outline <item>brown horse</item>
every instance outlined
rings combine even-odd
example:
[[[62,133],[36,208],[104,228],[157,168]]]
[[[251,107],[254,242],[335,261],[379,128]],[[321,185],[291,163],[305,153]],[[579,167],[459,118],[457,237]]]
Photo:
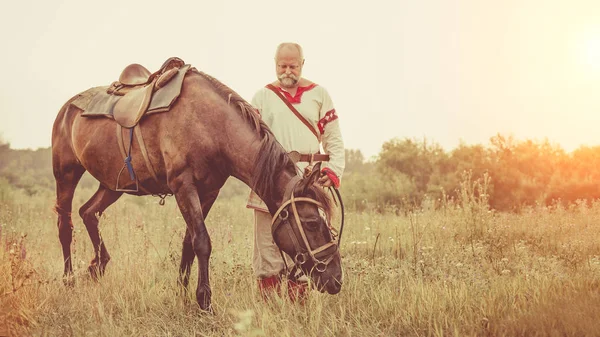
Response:
[[[265,202],[272,215],[279,214],[273,232],[277,245],[295,260],[319,290],[334,294],[340,292],[342,281],[341,262],[338,248],[318,210],[318,206],[331,213],[331,205],[324,190],[314,185],[318,175],[318,169],[309,177],[300,178],[294,163],[253,108],[236,93],[209,75],[193,69],[185,77],[181,94],[169,112],[145,116],[139,123],[148,153],[148,157],[156,173],[157,182],[145,166],[138,143],[133,142],[132,160],[139,183],[145,192],[130,193],[135,195],[172,193],[187,225],[183,246],[179,278],[181,285],[187,289],[191,267],[196,256],[199,262],[196,297],[201,309],[210,310],[211,294],[209,280],[209,259],[212,248],[205,220],[221,188],[229,176],[236,177],[254,190]],[[71,211],[74,191],[83,173],[87,171],[100,182],[98,190],[79,210],[95,250],[95,255],[88,269],[94,279],[102,275],[110,258],[98,228],[98,217],[124,193],[115,190],[117,174],[123,165],[115,132],[117,122],[108,118],[92,118],[82,116],[82,110],[71,104],[75,96],[61,108],[53,126],[52,143],[53,170],[56,182],[58,224],[59,238],[63,249],[65,281],[69,284],[73,281],[71,255],[72,228]]]

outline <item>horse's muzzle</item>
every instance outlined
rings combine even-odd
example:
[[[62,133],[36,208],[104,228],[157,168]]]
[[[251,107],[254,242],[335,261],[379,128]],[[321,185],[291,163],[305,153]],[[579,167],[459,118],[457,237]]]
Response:
[[[329,285],[327,288],[327,293],[331,295],[334,295],[338,293],[342,290],[342,284],[337,282],[333,282],[330,287]]]
[[[342,287],[342,283],[337,281],[338,280],[334,280],[333,282],[327,284],[326,289],[327,293],[334,295],[340,292]]]

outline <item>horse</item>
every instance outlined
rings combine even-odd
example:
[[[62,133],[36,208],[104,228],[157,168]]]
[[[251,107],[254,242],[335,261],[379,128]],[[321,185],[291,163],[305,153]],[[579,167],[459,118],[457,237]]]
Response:
[[[115,120],[108,118],[93,118],[82,116],[83,110],[72,103],[78,95],[74,96],[61,107],[55,120],[52,132],[52,163],[56,186],[56,206],[58,234],[63,253],[65,283],[72,285],[74,281],[71,257],[72,225],[71,215],[74,192],[81,177],[87,170],[99,183],[98,189],[89,200],[80,207],[79,212],[94,247],[94,256],[88,268],[89,275],[96,280],[103,275],[111,258],[99,231],[99,216],[124,193],[139,196],[151,194],[172,194],[186,223],[178,281],[179,285],[187,291],[191,267],[198,258],[198,282],[196,290],[196,301],[202,310],[211,311],[211,291],[209,279],[209,261],[212,250],[211,243],[205,220],[223,185],[229,177],[235,177],[251,188],[263,200],[274,219],[272,233],[277,246],[292,258],[298,268],[309,277],[318,291],[336,295],[342,287],[342,265],[338,247],[325,218],[332,214],[332,202],[324,189],[316,184],[319,174],[319,163],[310,175],[300,176],[294,161],[277,140],[254,108],[232,89],[208,74],[193,68],[185,76],[179,97],[167,112],[149,115],[141,119],[138,126],[145,141],[148,159],[152,164],[155,174],[142,164],[135,168],[140,189],[115,189],[116,174],[122,166],[123,160],[119,153]],[[132,151],[132,162],[144,162],[139,151]]]

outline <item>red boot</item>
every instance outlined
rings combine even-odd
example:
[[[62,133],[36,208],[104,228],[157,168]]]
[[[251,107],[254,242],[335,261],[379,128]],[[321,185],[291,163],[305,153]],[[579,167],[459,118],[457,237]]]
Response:
[[[297,302],[302,305],[304,305],[309,294],[308,283],[303,281],[294,281],[288,279],[288,296],[292,302]]]
[[[276,294],[276,295],[280,295],[281,291],[281,283],[279,275],[273,275],[273,276],[262,278],[258,280],[258,284],[260,293],[264,300],[266,300],[272,296]]]
[[[261,296],[265,301],[275,295],[281,296],[281,278],[278,274],[270,277],[262,278],[258,280],[259,289]],[[287,279],[287,288],[288,296],[291,302],[297,302],[304,305],[309,293],[308,283],[304,281],[294,281]]]

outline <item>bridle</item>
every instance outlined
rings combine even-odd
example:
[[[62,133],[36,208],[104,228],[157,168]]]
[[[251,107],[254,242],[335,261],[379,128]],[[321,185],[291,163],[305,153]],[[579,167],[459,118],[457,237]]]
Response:
[[[288,234],[297,251],[293,259],[294,265],[290,270],[281,250],[280,251],[284,262],[286,273],[288,273],[288,278],[295,279],[298,271],[302,271],[301,266],[310,260],[313,262],[314,268],[321,273],[325,272],[329,263],[333,260],[335,254],[339,249],[339,244],[343,227],[343,205],[342,208],[342,224],[336,236],[335,229],[327,223],[332,239],[320,247],[312,248],[309,242],[305,231],[300,220],[296,204],[301,202],[314,204],[319,208],[323,209],[323,205],[319,202],[311,198],[305,197],[295,197],[294,190],[301,179],[300,176],[296,176],[288,183],[284,198],[289,195],[289,199],[281,205],[272,218],[272,228],[273,238],[276,231],[286,224],[290,225],[289,226]],[[295,227],[290,220],[290,214],[294,217]],[[339,201],[341,202],[339,191],[335,190]]]

